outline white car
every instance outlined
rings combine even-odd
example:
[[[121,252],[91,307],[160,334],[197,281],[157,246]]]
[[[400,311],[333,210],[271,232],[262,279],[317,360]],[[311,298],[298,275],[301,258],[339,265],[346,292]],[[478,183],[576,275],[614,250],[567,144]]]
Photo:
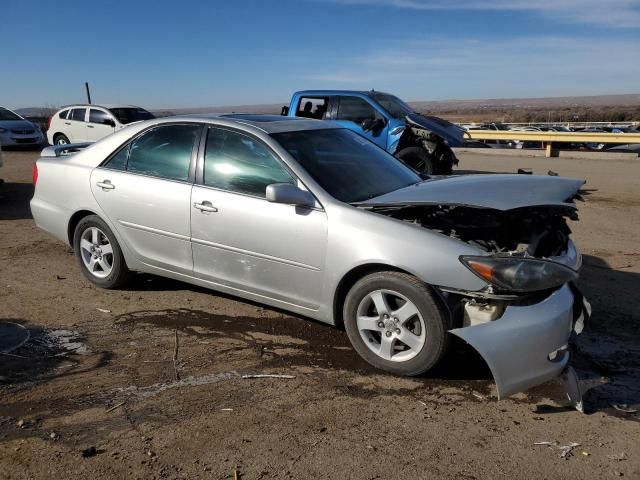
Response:
[[[51,117],[46,137],[51,145],[60,145],[72,143],[95,142],[132,123],[144,120],[154,119],[154,115],[140,107],[128,105],[72,105],[62,108]]]

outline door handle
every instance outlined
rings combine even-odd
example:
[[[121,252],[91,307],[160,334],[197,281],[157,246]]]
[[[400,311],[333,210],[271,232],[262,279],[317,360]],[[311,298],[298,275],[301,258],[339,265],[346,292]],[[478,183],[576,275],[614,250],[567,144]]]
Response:
[[[101,182],[97,182],[96,185],[104,190],[110,190],[115,189],[115,187],[109,180],[105,180]]]
[[[65,125],[71,125],[71,123],[69,122],[65,122],[64,121]]]
[[[211,204],[212,203],[208,201],[204,201],[201,203],[194,203],[193,206],[197,209],[204,213],[207,212],[218,212],[218,209]]]
[[[94,126],[92,125],[87,125],[87,128],[94,128]]]

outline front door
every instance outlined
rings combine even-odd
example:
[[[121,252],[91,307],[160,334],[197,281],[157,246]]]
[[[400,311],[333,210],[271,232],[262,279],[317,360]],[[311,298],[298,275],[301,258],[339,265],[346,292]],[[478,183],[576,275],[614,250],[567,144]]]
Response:
[[[386,150],[388,137],[388,123],[382,114],[363,98],[352,96],[340,96],[335,98],[338,102],[335,118],[337,122],[343,126],[352,130]],[[365,126],[369,122],[373,122],[378,121],[378,126],[371,129],[366,129]]]
[[[233,130],[213,127],[208,131],[202,183],[193,187],[191,206],[191,226],[195,274],[199,277],[234,289],[316,310],[320,304],[327,236],[326,215],[322,209],[302,209],[294,206],[268,202],[265,197],[266,186],[275,183],[298,183],[294,176],[274,153],[261,140]]]
[[[112,116],[106,112],[98,109],[90,108],[89,111],[89,118],[86,125],[87,131],[86,135],[87,141],[94,142],[99,140],[109,135],[115,131],[115,122]]]
[[[192,274],[193,264],[190,237],[190,201],[195,158],[196,141],[200,136],[202,126],[194,124],[173,124],[156,127],[136,138],[109,159],[105,165],[94,169],[91,176],[91,187],[95,198],[122,239],[141,262],[155,267],[186,274]]]

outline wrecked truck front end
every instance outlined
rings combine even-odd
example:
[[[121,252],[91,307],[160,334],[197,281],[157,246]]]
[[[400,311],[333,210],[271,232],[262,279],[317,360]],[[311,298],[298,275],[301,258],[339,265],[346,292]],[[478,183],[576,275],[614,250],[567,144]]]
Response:
[[[435,285],[450,313],[454,327],[449,332],[471,345],[483,358],[492,372],[499,399],[523,391],[560,376],[569,369],[571,337],[581,332],[590,313],[590,307],[575,285],[581,265],[581,256],[570,237],[568,222],[578,220],[574,200],[584,182],[572,179],[510,175],[490,175],[471,177],[452,177],[425,182],[416,188],[371,200],[369,204],[374,211],[442,234],[478,248],[483,254],[471,256],[462,256],[458,259],[471,273],[485,282],[485,287],[474,291],[459,289],[454,285]],[[579,400],[573,391],[570,397],[576,404]]]

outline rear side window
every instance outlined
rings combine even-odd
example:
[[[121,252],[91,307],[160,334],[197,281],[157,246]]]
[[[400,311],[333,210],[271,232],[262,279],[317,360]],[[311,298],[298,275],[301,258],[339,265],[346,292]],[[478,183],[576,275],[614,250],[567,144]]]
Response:
[[[297,111],[295,116],[318,119],[323,119],[327,110],[328,104],[328,99],[319,97],[302,97],[299,102]]]
[[[233,192],[266,198],[266,187],[271,184],[278,183],[296,183],[291,175],[270,150],[263,144],[257,140],[237,132],[215,128],[210,128],[208,133],[204,167],[204,184],[213,187]]]
[[[103,124],[105,119],[106,120],[112,118],[105,112],[100,110],[94,109],[90,109],[89,121],[90,123]]]
[[[70,110],[64,110],[58,114],[58,117],[62,119],[67,119],[67,117],[69,113]]]
[[[379,115],[371,105],[363,99],[358,97],[340,97],[337,115],[337,119],[351,121],[359,125],[361,124],[366,120],[375,120]]]
[[[130,145],[126,171],[164,178],[185,181],[189,179],[189,167],[195,142],[201,130],[200,125],[168,125],[155,128],[138,138]],[[119,154],[111,160],[116,160]]]
[[[79,108],[75,109],[72,109],[69,117],[67,118],[76,121],[80,121],[84,122],[86,109],[84,108]]]

